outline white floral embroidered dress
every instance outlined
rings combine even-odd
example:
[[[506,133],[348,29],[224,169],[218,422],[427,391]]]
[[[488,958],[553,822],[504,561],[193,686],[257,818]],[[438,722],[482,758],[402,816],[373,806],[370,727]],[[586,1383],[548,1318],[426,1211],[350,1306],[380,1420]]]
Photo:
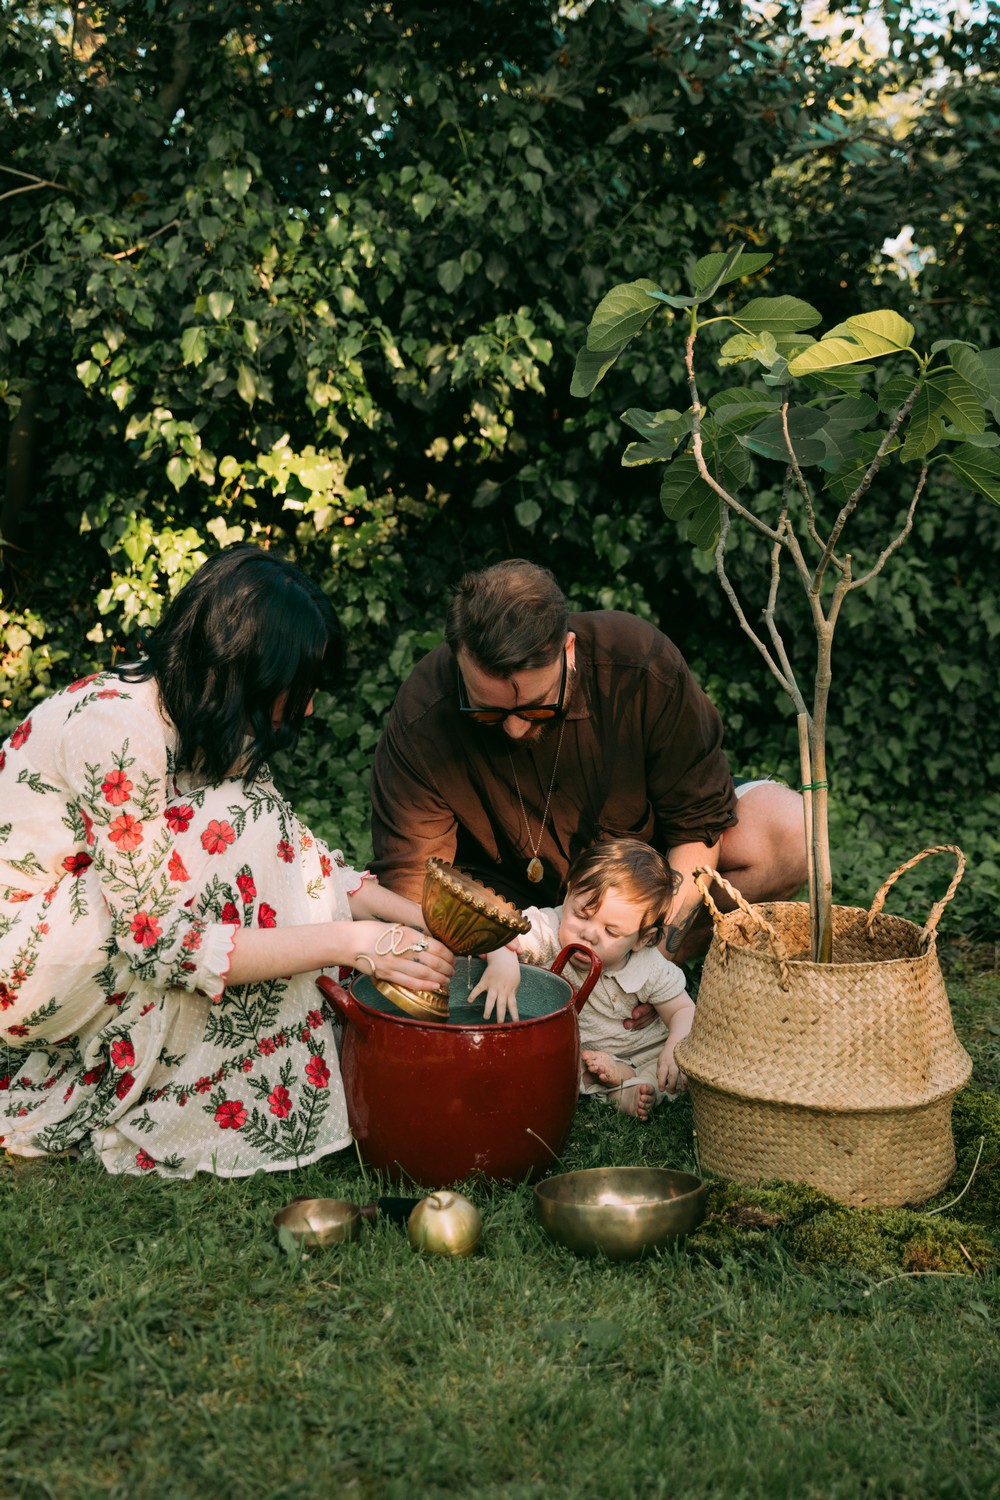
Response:
[[[235,926],[297,925],[350,918],[347,896],[363,879],[302,826],[265,774],[247,793],[238,779],[210,789],[174,771],[175,730],[159,711],[157,686],[97,674],[42,702],[0,748],[0,1137],[12,1153],[39,1154],[75,1147],[96,1153],[111,1172],[191,1176],[198,1170],[239,1176],[303,1165],[351,1142],[330,1014],[310,974],[226,988]]]

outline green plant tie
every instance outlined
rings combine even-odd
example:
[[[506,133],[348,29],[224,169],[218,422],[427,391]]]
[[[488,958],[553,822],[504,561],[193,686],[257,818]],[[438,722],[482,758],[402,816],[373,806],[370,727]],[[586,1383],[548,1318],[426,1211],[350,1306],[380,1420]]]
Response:
[[[829,783],[825,780],[806,784],[800,785],[800,791],[804,792],[824,789],[828,789]]]

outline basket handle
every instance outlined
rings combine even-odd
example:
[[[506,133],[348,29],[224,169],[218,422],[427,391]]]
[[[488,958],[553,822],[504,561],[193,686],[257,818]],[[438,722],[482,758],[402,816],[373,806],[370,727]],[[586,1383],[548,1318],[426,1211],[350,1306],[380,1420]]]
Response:
[[[903,864],[889,876],[875,896],[866,921],[866,936],[871,937],[875,919],[881,912],[888,892],[899,877],[929,855],[940,853],[952,853],[956,858],[957,868],[945,894],[933,907],[921,932],[921,943],[928,947],[935,941],[937,925],[946,906],[953,896],[964,874],[966,863],[963,851],[956,845],[932,846],[922,851]]]
[[[790,978],[787,953],[774,927],[716,870],[709,866],[699,866],[693,872],[695,883],[702,896],[716,926],[716,937],[723,963],[727,962],[727,945],[717,928],[723,917],[711,894],[710,887],[713,882],[721,886],[745,915],[766,935],[773,956],[779,967],[781,989],[786,992],[790,987]]]

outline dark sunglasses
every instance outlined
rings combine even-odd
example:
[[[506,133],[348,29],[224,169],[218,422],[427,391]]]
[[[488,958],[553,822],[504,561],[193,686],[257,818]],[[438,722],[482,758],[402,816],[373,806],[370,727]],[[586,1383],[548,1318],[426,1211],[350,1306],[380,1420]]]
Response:
[[[567,653],[564,645],[561,676],[558,698],[552,703],[510,708],[492,707],[470,707],[467,701],[464,682],[461,671],[457,669],[459,712],[470,716],[474,722],[496,726],[512,716],[531,722],[545,721],[561,716],[564,711],[564,701],[567,679]]]

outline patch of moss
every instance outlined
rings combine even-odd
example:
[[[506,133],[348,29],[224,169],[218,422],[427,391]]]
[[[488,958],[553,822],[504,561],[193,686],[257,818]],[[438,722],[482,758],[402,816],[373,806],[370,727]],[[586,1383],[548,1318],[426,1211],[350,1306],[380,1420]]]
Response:
[[[956,1173],[940,1197],[946,1203],[964,1189],[979,1155],[974,1178],[956,1206],[961,1218],[995,1228],[1000,1225],[1000,1096],[966,1087],[956,1096],[953,1106],[953,1132],[956,1146],[957,1164]]]
[[[831,1263],[841,1266],[849,1266],[872,1275],[884,1274],[897,1268],[898,1263],[892,1257],[871,1211],[841,1207],[822,1212],[803,1224],[794,1227],[789,1234],[789,1248],[796,1259],[811,1263]]]
[[[879,1276],[902,1272],[931,1271],[990,1274],[1000,1268],[1000,1242],[969,1219],[930,1214],[913,1208],[853,1209],[803,1183],[768,1183],[754,1189],[719,1179],[711,1184],[706,1219],[693,1238],[691,1246],[713,1260],[725,1255],[737,1258],[771,1253],[776,1243],[784,1244],[795,1259],[804,1264],[832,1264]],[[952,1194],[960,1190],[969,1174],[956,1173],[959,1187],[950,1186]]]
[[[902,1271],[945,1271],[971,1274],[995,1270],[1000,1264],[1000,1253],[991,1239],[967,1224],[906,1209],[852,1209],[841,1205],[792,1228],[788,1237],[789,1247],[795,1258],[808,1263],[831,1263],[856,1269],[874,1276]]]
[[[801,1182],[774,1182],[753,1188],[720,1179],[710,1183],[706,1219],[697,1231],[696,1248],[713,1261],[725,1255],[739,1258],[747,1255],[768,1253],[781,1231],[833,1205],[834,1200]]]

